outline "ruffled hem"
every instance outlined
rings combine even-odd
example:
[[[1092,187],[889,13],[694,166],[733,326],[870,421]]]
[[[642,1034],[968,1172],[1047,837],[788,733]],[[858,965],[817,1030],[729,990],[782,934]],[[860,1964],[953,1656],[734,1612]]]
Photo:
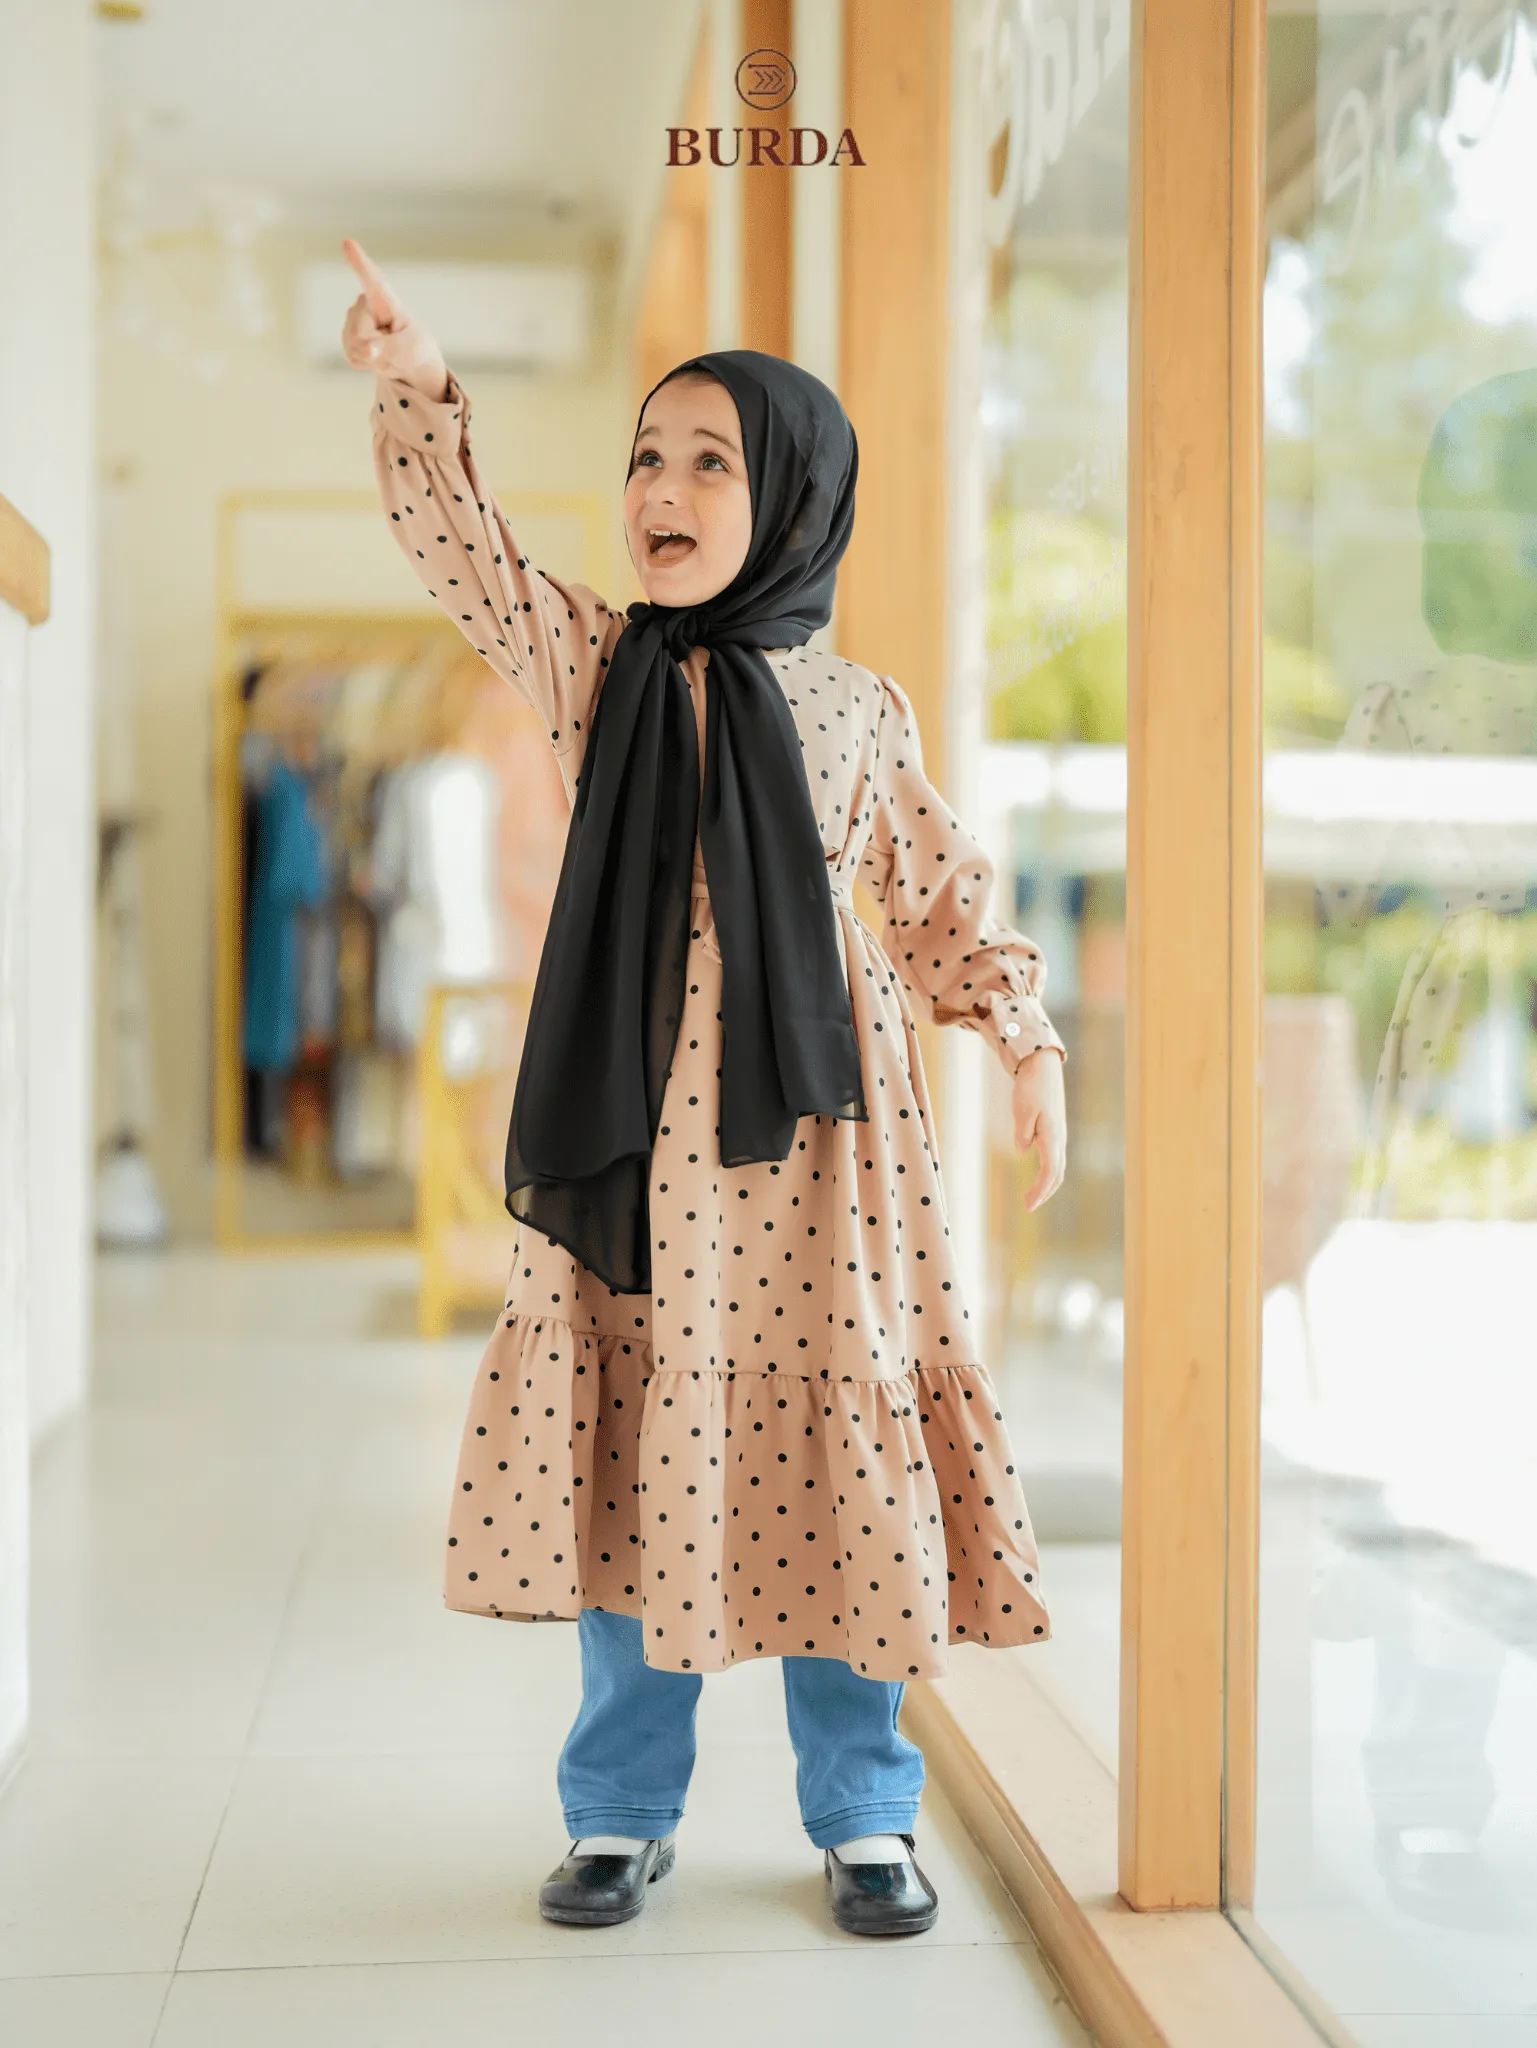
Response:
[[[991,1378],[980,1364],[921,1367],[903,1377],[881,1380],[657,1369],[647,1342],[580,1332],[550,1317],[507,1316],[487,1349],[472,1394],[451,1513],[445,1599],[452,1609],[507,1619],[574,1619],[584,1606],[629,1613],[644,1620],[646,1661],[660,1669],[714,1671],[754,1657],[799,1654],[836,1656],[871,1678],[938,1677],[950,1642],[1016,1645],[1045,1639],[1050,1625],[1039,1597],[1036,1547]]]

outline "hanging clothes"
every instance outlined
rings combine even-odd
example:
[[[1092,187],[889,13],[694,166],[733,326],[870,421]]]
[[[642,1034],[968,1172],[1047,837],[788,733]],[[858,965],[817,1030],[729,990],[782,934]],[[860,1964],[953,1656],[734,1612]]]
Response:
[[[381,1043],[412,1049],[420,1039],[433,986],[483,986],[505,974],[507,951],[497,869],[500,793],[496,776],[484,761],[466,754],[442,753],[392,772],[383,785],[372,857],[371,893],[379,919],[376,983],[376,1032]]]
[[[304,912],[300,924],[300,1011],[301,1047],[305,1058],[321,1058],[332,1050],[338,1037],[340,992],[339,983],[339,928],[336,910],[329,904],[320,910]]]
[[[323,903],[329,891],[325,842],[313,813],[305,780],[281,759],[275,760],[257,805],[255,869],[250,893],[244,989],[243,1046],[246,1067],[263,1072],[288,1072],[296,1062],[302,1035],[301,951],[300,914]]]

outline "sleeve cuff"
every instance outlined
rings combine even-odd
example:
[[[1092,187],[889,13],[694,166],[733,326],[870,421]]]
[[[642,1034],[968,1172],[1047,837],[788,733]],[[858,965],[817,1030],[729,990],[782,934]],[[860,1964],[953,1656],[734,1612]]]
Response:
[[[376,381],[374,418],[377,430],[419,452],[440,458],[454,455],[462,445],[469,418],[469,401],[451,374],[447,394],[442,401],[432,401],[406,383],[380,377]]]
[[[1049,1048],[1066,1060],[1065,1048],[1038,1001],[1031,996],[996,992],[984,999],[986,1012],[977,1022],[977,1027],[993,1045],[1007,1073],[1012,1077],[1024,1060],[1037,1051]]]

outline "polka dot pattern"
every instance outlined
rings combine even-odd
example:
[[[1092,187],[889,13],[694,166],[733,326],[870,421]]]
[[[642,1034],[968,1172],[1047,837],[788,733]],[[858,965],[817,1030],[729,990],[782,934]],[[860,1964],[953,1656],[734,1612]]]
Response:
[[[1035,1550],[991,1382],[982,1367],[922,1369],[896,1380],[826,1380],[779,1374],[656,1370],[649,1346],[616,1336],[582,1334],[543,1317],[505,1317],[476,1378],[448,1532],[447,1601],[458,1609],[509,1619],[574,1618],[584,1605],[634,1615],[645,1621],[647,1661],[665,1668],[715,1671],[762,1655],[829,1654],[878,1679],[942,1675],[949,1642],[1024,1643],[1046,1635]]]
[[[914,1013],[981,1031],[1006,1067],[1058,1040],[1040,1003],[1046,968],[1032,943],[991,918],[992,867],[925,776],[915,720],[898,686],[852,663],[800,649],[768,653],[796,721],[827,858],[870,1119],[802,1118],[788,1159],[726,1170],[720,1163],[721,964],[705,872],[697,854],[685,1005],[652,1164],[653,1294],[617,1296],[550,1240],[520,1229],[507,1302],[474,1384],[452,1510],[445,1596],[453,1608],[509,1618],[573,1617],[586,1605],[640,1616],[650,1664],[704,1672],[762,1655],[823,1654],[883,1680],[939,1675],[951,1641],[1017,1645],[1046,1635],[1035,1546],[1007,1432],[962,1293],[952,1249]],[[467,440],[468,403],[455,386],[440,407],[384,383],[374,421],[380,487],[406,557],[495,668],[539,706],[573,790],[608,652],[623,622],[588,591],[548,580],[525,561],[475,471]],[[881,937],[854,914],[856,876],[883,908]],[[703,737],[706,657],[684,663]],[[488,635],[468,589],[505,629]]]

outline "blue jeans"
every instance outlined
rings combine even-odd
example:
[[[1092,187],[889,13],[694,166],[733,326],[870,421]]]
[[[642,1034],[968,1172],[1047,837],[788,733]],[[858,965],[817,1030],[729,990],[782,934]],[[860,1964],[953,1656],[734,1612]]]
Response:
[[[589,1609],[579,1615],[584,1697],[559,1762],[558,1785],[570,1838],[614,1834],[658,1840],[673,1832],[682,1816],[695,1755],[695,1715],[702,1675],[654,1669],[643,1661],[641,1623],[632,1617]],[[823,1849],[870,1833],[912,1833],[925,1778],[922,1754],[895,1726],[905,1689],[900,1683],[870,1680],[840,1660],[789,1655],[781,1660],[790,1738],[797,1758],[797,1789],[802,1821],[813,1844]]]

